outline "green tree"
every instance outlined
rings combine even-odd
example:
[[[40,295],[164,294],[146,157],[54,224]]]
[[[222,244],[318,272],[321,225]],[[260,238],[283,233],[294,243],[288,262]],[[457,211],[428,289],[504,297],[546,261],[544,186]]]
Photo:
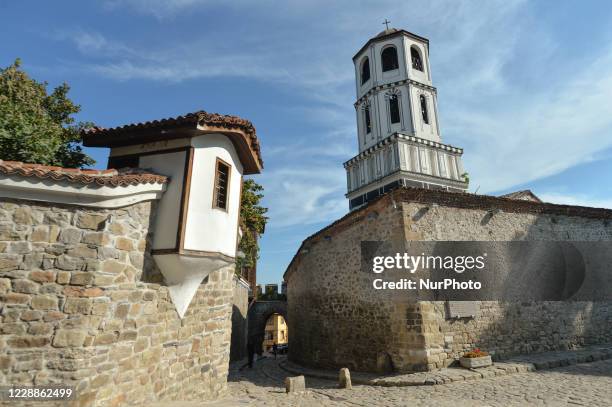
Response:
[[[73,115],[80,111],[80,106],[75,104],[68,98],[69,86],[65,83],[55,88],[51,93],[47,93],[47,82],[38,82],[31,78],[21,68],[20,60],[18,58],[11,66],[0,70],[0,159],[76,168],[92,164],[96,162],[81,150],[81,130],[93,124],[89,123],[75,122]]]
[[[268,209],[260,205],[260,202],[263,197],[263,187],[251,179],[246,179],[243,184],[240,215],[243,231],[243,235],[239,245],[239,250],[244,253],[244,257],[238,257],[236,263],[236,273],[239,273],[243,267],[254,267],[259,257],[259,251],[258,236],[264,233],[266,223],[268,219],[265,215]]]

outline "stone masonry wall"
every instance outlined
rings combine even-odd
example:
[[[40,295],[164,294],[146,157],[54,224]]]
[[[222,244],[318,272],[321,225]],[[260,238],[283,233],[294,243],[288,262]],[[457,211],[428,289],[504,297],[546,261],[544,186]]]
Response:
[[[442,367],[451,363],[465,352],[475,348],[481,348],[490,351],[497,360],[516,354],[554,350],[563,350],[587,344],[612,342],[612,304],[608,302],[564,302],[558,301],[513,303],[509,302],[479,301],[479,312],[476,318],[447,319],[444,302],[421,303],[423,331],[429,329],[426,345],[428,368]],[[431,209],[426,216],[417,216],[423,205],[415,203],[404,203],[402,207],[403,219],[407,240],[488,241],[532,240],[577,241],[599,241],[612,240],[612,228],[606,220],[564,216],[524,214],[501,212],[491,217],[483,210],[468,210],[439,206]]]
[[[202,283],[183,320],[178,317],[159,272],[148,254],[150,221],[155,205],[149,202],[112,210],[97,210],[20,201],[1,200],[0,209],[0,384],[41,384],[59,383],[76,386],[78,398],[74,405],[122,405],[157,400],[211,398],[225,391],[229,357],[233,266],[213,273]]]
[[[234,276],[233,295],[232,318],[231,346],[230,351],[230,360],[235,361],[240,360],[246,357],[247,350],[248,320],[247,316],[249,307],[248,297],[249,291],[248,287],[239,281],[238,277]]]
[[[361,270],[360,241],[390,241],[394,251],[402,252],[406,241],[414,240],[433,241],[478,240],[484,241],[541,240],[595,241],[612,239],[612,225],[604,219],[541,213],[500,212],[491,217],[487,209],[428,204],[398,200],[399,195],[388,195],[306,240],[285,274],[288,285],[288,315],[293,334],[290,339],[290,360],[306,365],[333,368],[345,367],[365,371],[404,371],[429,370],[448,365],[467,350],[478,347],[489,350],[498,358],[520,353],[569,348],[588,343],[612,342],[612,303],[556,302],[516,303],[481,302],[479,315],[474,319],[447,320],[444,302],[416,302],[405,290],[374,290],[368,275]],[[387,279],[396,281],[386,272]]]

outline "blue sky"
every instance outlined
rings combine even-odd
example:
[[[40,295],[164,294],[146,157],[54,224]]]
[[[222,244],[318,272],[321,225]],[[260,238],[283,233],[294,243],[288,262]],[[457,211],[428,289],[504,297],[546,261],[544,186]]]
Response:
[[[19,56],[29,74],[54,86],[66,80],[72,87],[70,96],[83,107],[78,119],[92,121],[106,127],[181,114],[201,109],[245,117],[254,123],[261,141],[266,170],[256,178],[266,189],[265,203],[270,209],[270,221],[263,239],[258,274],[260,283],[278,282],[301,240],[347,212],[343,163],[357,152],[352,55],[372,36],[383,29],[382,22],[387,17],[393,26],[430,38],[433,84],[437,87],[443,141],[465,148],[464,163],[471,176],[471,190],[493,195],[529,187],[545,201],[612,208],[612,9],[606,1],[575,2],[504,0],[477,1],[267,1],[171,0],[29,1],[0,1],[0,66],[6,66]],[[107,150],[88,150],[98,161],[97,167],[105,167]]]

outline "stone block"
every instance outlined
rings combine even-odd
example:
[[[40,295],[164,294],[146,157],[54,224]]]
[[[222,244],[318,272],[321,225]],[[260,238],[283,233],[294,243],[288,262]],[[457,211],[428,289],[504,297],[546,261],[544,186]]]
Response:
[[[13,241],[20,240],[21,238],[20,234],[15,231],[14,229],[14,225],[7,224],[4,224],[0,225],[0,240],[5,241]]]
[[[80,269],[83,263],[81,259],[64,255],[60,255],[55,262],[55,267],[61,270],[70,271]]]
[[[130,304],[124,303],[122,304],[118,304],[115,311],[115,314],[114,314],[116,318],[122,318],[120,319],[126,318],[130,309]]]
[[[26,335],[24,336],[18,336],[10,337],[7,341],[8,347],[22,348],[41,347],[45,346],[50,343],[50,338],[46,337]]]
[[[114,276],[111,276],[99,274],[95,275],[94,285],[103,287],[112,285],[114,280]]]
[[[48,282],[54,282],[56,277],[56,276],[55,272],[51,271],[35,270],[31,272],[30,272],[28,276],[30,280],[43,283]]]
[[[66,286],[64,289],[64,295],[71,297],[97,297],[101,296],[105,293],[101,288],[97,287],[92,287],[88,288],[73,286]]]
[[[88,298],[72,297],[68,297],[64,305],[63,311],[68,314],[81,314],[86,315],[90,313],[92,308],[92,300]]]
[[[72,274],[66,271],[60,271],[58,272],[57,273],[56,282],[59,284],[63,284],[61,285],[68,284],[70,281],[71,275]]]
[[[118,259],[120,256],[121,252],[118,250],[114,248],[110,247],[99,247],[98,250],[98,259],[102,260],[111,259]]]
[[[339,387],[345,389],[352,389],[352,384],[351,379],[350,372],[348,368],[341,368],[339,372]]]
[[[27,270],[37,269],[42,267],[43,258],[45,253],[39,252],[34,252],[32,253],[25,254],[23,260],[23,264],[19,268]]]
[[[32,323],[31,322],[29,329],[28,328],[28,333],[34,335],[48,335],[52,333],[53,331],[53,325],[45,323],[36,322]]]
[[[62,320],[66,317],[64,313],[57,311],[52,311],[45,313],[43,316],[43,320],[47,322],[54,321]]]
[[[58,239],[61,243],[70,244],[76,244],[80,242],[83,233],[80,229],[74,228],[63,228],[59,234]]]
[[[96,271],[100,270],[101,264],[101,262],[97,259],[86,259],[86,263],[85,268],[87,271]]]
[[[22,256],[14,254],[0,254],[0,271],[5,271],[16,270],[20,264],[22,259]]]
[[[84,272],[80,273],[73,273],[70,280],[70,284],[73,285],[80,285],[82,286],[87,285],[91,285],[93,284],[95,279],[95,275],[92,273],[87,272]]]
[[[38,292],[39,288],[39,284],[36,283],[28,279],[16,279],[12,281],[13,292],[29,294],[34,294]]]
[[[97,302],[92,305],[91,313],[94,315],[105,315],[107,312],[109,308],[109,303],[105,302]]]
[[[135,267],[139,269],[143,268],[144,262],[144,256],[141,252],[133,251],[129,253],[129,255],[130,263]]]
[[[97,257],[97,251],[95,248],[91,248],[87,246],[79,246],[68,250],[66,254],[73,257],[88,259]]]
[[[5,323],[7,322],[0,324],[0,333],[4,335],[22,335],[26,333],[27,328],[27,324],[23,323]]]
[[[473,358],[469,358],[461,357],[459,360],[462,367],[469,368],[474,368],[490,366],[492,365],[492,360],[490,355],[488,356],[484,356]]]
[[[104,272],[115,274],[118,274],[124,271],[127,266],[125,264],[113,259],[110,259],[103,262],[101,270]]]
[[[49,227],[47,226],[37,226],[32,229],[32,234],[31,232],[30,240],[33,242],[49,242]]]
[[[4,370],[7,371],[14,362],[13,358],[12,358],[9,356],[0,356],[0,370]]]
[[[129,341],[137,339],[138,334],[137,331],[129,330],[127,331],[122,331],[119,336],[119,339],[120,341],[131,340]]]
[[[123,237],[117,237],[115,243],[115,247],[120,250],[126,251],[130,251],[134,250],[134,242],[130,239]]]
[[[31,252],[32,251],[32,247],[30,242],[24,241],[18,241],[14,242],[10,242],[6,250],[7,253],[20,254],[26,254]]]
[[[4,294],[11,290],[11,280],[7,278],[0,278],[0,294]]]
[[[56,333],[53,342],[53,347],[79,347],[83,345],[86,336],[86,332],[82,330],[70,329],[59,329]]]
[[[33,221],[32,211],[30,207],[26,206],[19,206],[14,210],[13,217],[14,222],[18,224],[25,225],[32,225]]]
[[[143,300],[146,301],[152,301],[156,299],[156,293],[153,291],[145,291],[143,295]]]
[[[110,235],[105,232],[87,232],[83,234],[82,243],[95,245],[102,246],[107,245],[110,241]]]
[[[99,375],[92,379],[90,384],[93,389],[95,389],[103,386],[110,383],[111,380],[111,376],[107,374],[101,374],[103,375]]]
[[[50,227],[49,225],[49,243],[53,243],[57,242],[59,235],[59,234],[61,231],[60,227],[59,227],[55,225],[51,225]]]
[[[137,339],[134,345],[134,352],[137,353],[141,352],[146,349],[147,349],[149,345],[148,338],[141,338]]]
[[[286,377],[285,380],[285,385],[286,393],[297,393],[304,392],[305,390],[305,380],[304,376],[298,376],[294,377]]]
[[[109,229],[113,234],[118,235],[123,235],[127,233],[127,227],[122,224],[123,223],[117,222],[113,222],[109,225]]]
[[[117,342],[118,338],[116,333],[112,332],[107,332],[109,333],[103,333],[96,335],[95,339],[94,340],[94,345],[106,345],[111,344]]]
[[[23,312],[22,312],[20,316],[21,320],[26,321],[36,321],[42,319],[42,315],[43,315],[41,311],[27,310]]]
[[[58,298],[54,296],[48,295],[37,295],[32,297],[31,305],[33,309],[42,310],[58,310]]]
[[[76,225],[79,228],[92,230],[99,231],[103,230],[106,224],[107,218],[108,220],[108,215],[104,214],[94,213],[85,213],[83,212],[78,214]]]

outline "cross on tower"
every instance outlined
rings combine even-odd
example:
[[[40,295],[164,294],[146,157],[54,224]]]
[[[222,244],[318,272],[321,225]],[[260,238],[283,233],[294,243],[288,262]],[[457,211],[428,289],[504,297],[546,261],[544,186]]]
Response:
[[[386,30],[387,30],[389,29],[388,24],[391,22],[386,19],[385,20],[382,24],[386,25]]]

